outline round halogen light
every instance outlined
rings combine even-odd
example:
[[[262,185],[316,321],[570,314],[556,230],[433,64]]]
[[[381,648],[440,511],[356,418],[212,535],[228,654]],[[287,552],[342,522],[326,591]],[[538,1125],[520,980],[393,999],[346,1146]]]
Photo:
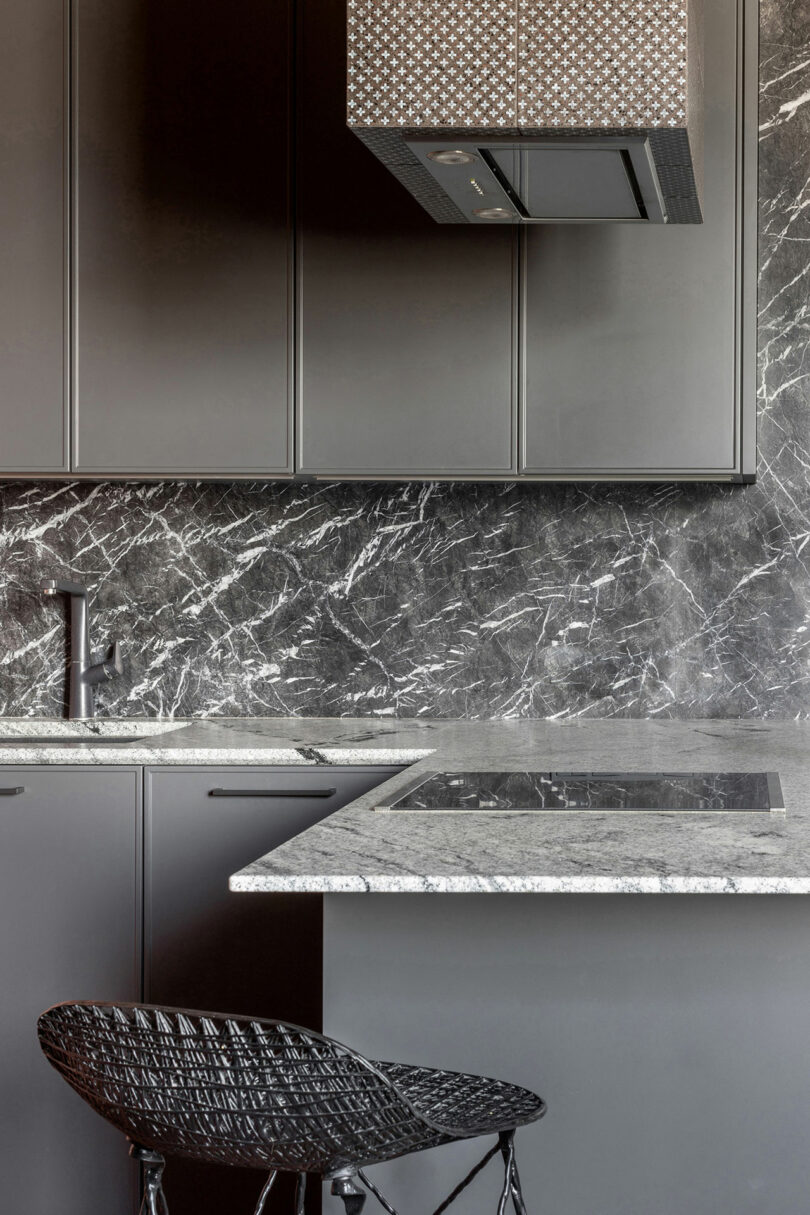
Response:
[[[443,165],[463,165],[470,164],[476,161],[477,157],[471,152],[460,149],[445,149],[432,151],[428,153],[428,158],[437,163]]]
[[[516,218],[516,213],[508,208],[500,207],[484,207],[486,208],[475,209],[472,213],[479,218],[489,220],[503,220]]]

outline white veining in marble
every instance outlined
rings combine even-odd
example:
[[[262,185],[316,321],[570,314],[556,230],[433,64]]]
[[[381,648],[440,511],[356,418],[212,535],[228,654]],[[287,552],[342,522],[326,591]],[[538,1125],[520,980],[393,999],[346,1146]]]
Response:
[[[458,722],[441,724],[431,756],[231,877],[232,891],[490,893],[810,894],[810,722],[583,721],[577,722]],[[778,771],[787,809],[786,816],[762,814],[564,814],[382,814],[372,809],[377,801],[387,801],[421,770],[555,769],[609,771]],[[312,730],[324,735],[322,721]]]

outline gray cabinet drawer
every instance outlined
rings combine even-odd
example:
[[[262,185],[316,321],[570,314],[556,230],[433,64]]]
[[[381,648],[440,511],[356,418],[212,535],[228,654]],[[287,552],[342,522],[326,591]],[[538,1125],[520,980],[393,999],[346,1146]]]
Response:
[[[397,767],[277,766],[270,767],[184,768],[149,768],[146,774],[147,926],[151,931],[153,953],[146,972],[149,995],[159,1001],[153,984],[165,985],[158,977],[162,944],[159,936],[164,920],[176,939],[181,925],[192,931],[199,925],[198,915],[209,916],[218,908],[226,915],[241,915],[249,902],[231,894],[226,886],[230,874],[304,830],[401,770]],[[172,967],[171,999],[189,998],[193,991],[210,990],[211,980],[184,967],[185,979]],[[256,987],[252,980],[245,987],[246,998],[255,997]],[[239,1011],[238,1005],[222,1011]],[[267,911],[268,900],[259,900]]]
[[[3,1098],[0,1168],[3,1178],[3,1209],[16,1215],[87,1215],[91,1212],[128,1212],[135,1209],[138,1173],[129,1158],[123,1136],[91,1110],[47,1064],[37,1045],[36,1016],[51,1004],[70,999],[136,1000],[140,997],[141,823],[140,811],[141,769],[26,768],[0,768],[0,958],[4,983],[0,987],[0,1088]]]

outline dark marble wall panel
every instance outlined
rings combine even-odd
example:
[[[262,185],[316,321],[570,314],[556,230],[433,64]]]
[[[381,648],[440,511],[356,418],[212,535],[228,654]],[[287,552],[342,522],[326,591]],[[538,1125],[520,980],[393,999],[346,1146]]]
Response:
[[[413,485],[6,485],[0,488],[0,711],[53,714],[61,709],[64,684],[64,626],[60,606],[41,601],[36,589],[39,576],[71,572],[93,586],[93,642],[119,635],[126,643],[128,676],[98,694],[105,711],[115,713],[499,716],[795,716],[810,711],[810,368],[808,364],[810,265],[810,73],[807,66],[810,2],[765,0],[761,17],[760,481],[753,487]]]

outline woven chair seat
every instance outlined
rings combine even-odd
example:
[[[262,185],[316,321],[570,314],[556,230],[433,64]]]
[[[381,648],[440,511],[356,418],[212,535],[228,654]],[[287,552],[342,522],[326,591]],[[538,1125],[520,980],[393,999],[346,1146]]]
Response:
[[[453,1138],[478,1136],[515,1128],[539,1119],[545,1111],[545,1103],[534,1093],[524,1088],[482,1076],[438,1070],[395,1063],[373,1062],[374,1066],[390,1079],[396,1088],[424,1118],[443,1127]]]
[[[157,1215],[164,1154],[272,1171],[257,1209],[261,1209],[277,1170],[329,1177],[347,1205],[347,1215],[358,1215],[363,1198],[352,1179],[359,1177],[378,1197],[389,1214],[394,1211],[362,1172],[363,1167],[462,1139],[496,1133],[498,1140],[458,1189],[458,1193],[498,1150],[504,1155],[506,1174],[501,1209],[511,1193],[517,1215],[524,1214],[512,1143],[515,1128],[542,1117],[546,1104],[529,1090],[486,1077],[387,1062],[377,1063],[318,1033],[283,1022],[147,1005],[80,1002],[58,1005],[42,1014],[38,1023],[39,1041],[48,1060],[86,1102],[128,1137],[147,1170],[148,1212]],[[303,1215],[303,1187],[299,1187],[296,1215]]]

